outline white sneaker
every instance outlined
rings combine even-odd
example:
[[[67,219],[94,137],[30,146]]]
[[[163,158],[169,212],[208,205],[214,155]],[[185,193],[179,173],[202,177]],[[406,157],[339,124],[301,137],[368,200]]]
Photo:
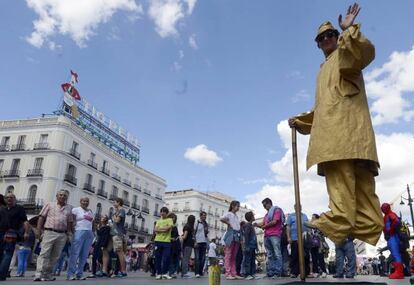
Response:
[[[253,280],[254,278],[254,277],[250,275],[245,278],[247,280]]]
[[[226,276],[226,279],[229,280],[235,280],[236,278],[232,276],[228,275],[230,276]]]
[[[327,278],[327,273],[323,272],[321,275],[322,278]]]
[[[173,278],[167,274],[163,275],[162,274],[162,279],[165,279],[170,280]]]
[[[198,274],[195,275],[196,278],[200,278],[200,275]]]
[[[252,276],[254,280],[258,280],[262,278],[261,277],[254,275]]]
[[[162,275],[161,277],[161,275],[156,275],[155,279],[157,280],[161,280]]]

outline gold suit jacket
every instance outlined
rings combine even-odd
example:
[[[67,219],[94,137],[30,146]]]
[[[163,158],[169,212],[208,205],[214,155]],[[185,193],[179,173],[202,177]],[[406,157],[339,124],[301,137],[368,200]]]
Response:
[[[375,47],[360,31],[360,24],[351,26],[341,34],[338,40],[338,48],[328,56],[322,65],[317,79],[315,104],[312,112],[296,116],[297,130],[303,134],[310,134],[310,138],[307,159],[307,169],[316,164],[320,166],[322,162],[347,159],[355,159],[365,163],[377,176],[379,165],[376,148],[375,137],[372,125],[364,83],[362,71],[375,57]],[[318,167],[319,174],[323,175],[322,167]]]

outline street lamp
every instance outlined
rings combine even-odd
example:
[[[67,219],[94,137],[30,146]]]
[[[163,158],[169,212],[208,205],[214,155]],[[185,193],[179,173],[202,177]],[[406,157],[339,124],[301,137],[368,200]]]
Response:
[[[411,197],[409,185],[407,183],[407,188],[408,198],[406,198],[401,195],[400,199],[401,197],[400,205],[405,205],[404,201],[405,199],[408,203],[409,209],[410,207],[411,221],[413,223],[411,223],[414,227],[414,217],[413,208],[412,206],[414,201]]]

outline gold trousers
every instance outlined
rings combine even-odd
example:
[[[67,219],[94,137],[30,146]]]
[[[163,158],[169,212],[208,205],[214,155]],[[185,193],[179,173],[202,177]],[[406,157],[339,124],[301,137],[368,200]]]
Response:
[[[380,237],[384,225],[379,200],[375,192],[375,180],[372,172],[365,168],[355,160],[340,160],[334,161],[326,162],[321,165],[324,171],[329,197],[329,207],[331,210],[322,214],[318,220],[311,222],[316,226],[330,239],[336,244],[340,244],[346,237],[352,237],[368,243],[375,246]]]

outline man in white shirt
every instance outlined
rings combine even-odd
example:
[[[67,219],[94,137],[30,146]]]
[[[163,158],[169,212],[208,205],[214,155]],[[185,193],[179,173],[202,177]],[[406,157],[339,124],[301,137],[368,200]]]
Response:
[[[200,214],[200,218],[196,223],[194,232],[195,242],[194,248],[195,254],[195,274],[196,278],[203,276],[203,270],[205,262],[205,257],[207,248],[208,234],[208,225],[206,221],[207,215],[203,210]]]

